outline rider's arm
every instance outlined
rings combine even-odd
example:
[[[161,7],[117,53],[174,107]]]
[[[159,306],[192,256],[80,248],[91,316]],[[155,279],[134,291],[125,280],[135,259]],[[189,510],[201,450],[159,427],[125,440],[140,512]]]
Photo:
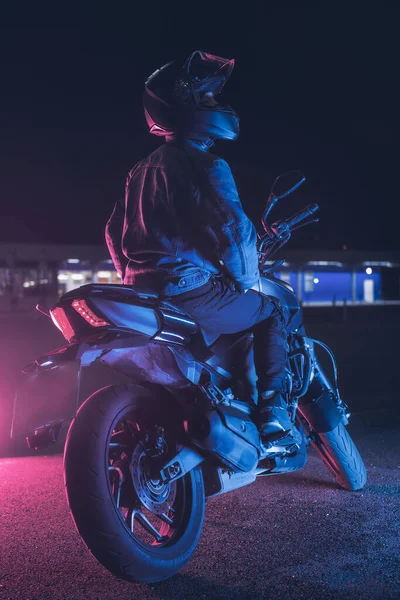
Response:
[[[128,260],[123,253],[121,248],[124,219],[124,202],[123,198],[115,203],[112,213],[106,225],[105,234],[106,243],[115,267],[123,282],[125,270]]]
[[[256,231],[254,226],[243,210],[238,194],[235,182],[229,165],[223,159],[216,159],[211,167],[206,169],[205,175],[209,193],[205,208],[208,213],[207,217],[210,224],[218,241],[220,255],[226,268],[239,290],[244,291],[254,286],[259,280],[258,258],[256,246]]]

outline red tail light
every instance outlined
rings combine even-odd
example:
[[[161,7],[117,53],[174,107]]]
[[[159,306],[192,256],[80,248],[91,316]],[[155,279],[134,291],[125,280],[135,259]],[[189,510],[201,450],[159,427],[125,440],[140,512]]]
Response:
[[[75,332],[70,323],[66,315],[64,310],[60,307],[52,308],[50,312],[52,319],[54,323],[68,342],[75,336]]]
[[[77,299],[73,301],[72,306],[88,323],[94,327],[103,327],[111,324],[98,316],[90,309],[85,300]]]

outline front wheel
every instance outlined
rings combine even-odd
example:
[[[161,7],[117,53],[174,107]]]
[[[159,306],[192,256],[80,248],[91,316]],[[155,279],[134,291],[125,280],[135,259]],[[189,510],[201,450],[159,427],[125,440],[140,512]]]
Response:
[[[345,489],[352,491],[360,490],[365,486],[367,479],[366,469],[362,459],[356,447],[343,422],[341,422],[332,430],[325,433],[314,433],[311,437],[311,443],[327,467],[331,472],[340,486]]]
[[[180,426],[167,399],[157,399],[153,391],[137,385],[105,387],[88,398],[80,408],[69,429],[64,454],[64,476],[67,499],[77,530],[88,548],[98,561],[113,574],[126,580],[147,583],[165,580],[181,570],[193,554],[200,538],[204,517],[205,497],[202,473],[200,465],[177,481],[164,484],[157,475],[160,466],[177,452],[177,433]]]

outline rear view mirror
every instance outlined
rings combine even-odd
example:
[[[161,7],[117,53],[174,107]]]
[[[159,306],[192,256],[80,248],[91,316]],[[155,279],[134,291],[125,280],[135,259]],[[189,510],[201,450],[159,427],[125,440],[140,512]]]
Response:
[[[271,189],[271,194],[277,201],[287,196],[298,188],[306,179],[304,175],[297,170],[286,172],[276,178],[273,185]]]
[[[264,230],[267,231],[266,219],[272,209],[279,200],[287,196],[299,187],[306,179],[303,173],[297,170],[286,172],[276,178],[273,185],[261,220]]]

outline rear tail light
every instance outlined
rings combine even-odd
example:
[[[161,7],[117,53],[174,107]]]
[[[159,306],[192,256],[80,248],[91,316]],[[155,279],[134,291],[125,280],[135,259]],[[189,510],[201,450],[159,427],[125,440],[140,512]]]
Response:
[[[73,301],[72,306],[78,313],[81,316],[93,327],[103,327],[111,324],[98,316],[90,309],[85,300],[77,299]]]
[[[61,332],[65,339],[69,342],[74,336],[75,332],[69,321],[63,308],[59,307],[54,307],[56,308],[51,309],[50,314],[52,319],[54,323]]]

